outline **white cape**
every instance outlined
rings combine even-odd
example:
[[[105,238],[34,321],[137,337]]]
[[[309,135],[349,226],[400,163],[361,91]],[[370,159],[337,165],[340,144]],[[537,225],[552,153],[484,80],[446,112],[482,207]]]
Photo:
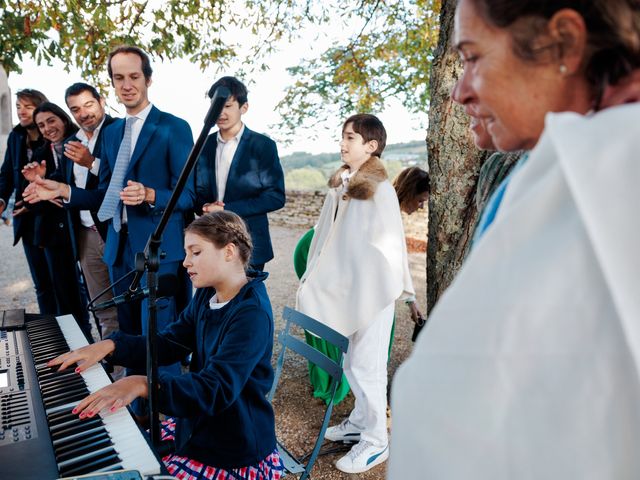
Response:
[[[404,292],[408,295],[414,293],[409,270],[404,231],[396,192],[388,181],[380,182],[373,196],[370,200],[344,199],[341,187],[329,189],[309,251],[307,267],[297,292],[297,309],[346,336],[350,336],[376,319],[377,315],[401,296]]]
[[[529,158],[509,184],[495,221],[475,248],[455,281],[437,304],[408,361],[399,370],[394,380],[392,395],[393,427],[389,479],[484,479],[488,480],[539,479],[640,479],[640,103],[608,109],[589,118],[569,113],[547,115],[545,133]]]

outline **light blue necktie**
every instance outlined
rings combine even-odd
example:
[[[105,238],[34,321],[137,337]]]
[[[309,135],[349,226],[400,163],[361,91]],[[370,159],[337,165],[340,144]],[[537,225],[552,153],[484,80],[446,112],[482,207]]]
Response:
[[[120,198],[120,193],[124,186],[124,182],[126,174],[131,157],[132,133],[132,125],[137,117],[128,117],[126,121],[124,135],[120,145],[115,165],[108,188],[98,213],[98,218],[101,222],[113,218],[112,223],[116,232],[119,232],[121,228],[121,218],[122,204]]]

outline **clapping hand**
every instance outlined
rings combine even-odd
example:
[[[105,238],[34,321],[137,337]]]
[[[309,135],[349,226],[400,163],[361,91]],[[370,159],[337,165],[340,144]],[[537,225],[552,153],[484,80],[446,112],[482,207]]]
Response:
[[[65,156],[66,156],[75,163],[82,166],[90,169],[95,159],[92,155],[88,147],[84,145],[79,141],[69,141],[64,145],[65,151]]]
[[[26,180],[33,182],[37,176],[43,178],[46,174],[46,161],[42,160],[40,163],[36,162],[30,162],[23,167],[22,173]]]
[[[60,197],[68,198],[68,186],[65,184],[37,176],[33,182],[26,187],[23,193],[24,200],[31,204],[47,200],[57,204],[61,207],[61,202],[54,200]]]

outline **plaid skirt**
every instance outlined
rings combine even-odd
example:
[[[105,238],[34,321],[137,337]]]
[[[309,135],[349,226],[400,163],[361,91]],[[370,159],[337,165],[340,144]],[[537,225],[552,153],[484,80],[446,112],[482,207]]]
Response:
[[[192,459],[173,454],[165,456],[162,460],[170,474],[176,478],[187,480],[279,480],[283,475],[283,468],[277,448],[257,465],[228,470],[204,464]],[[161,423],[161,440],[174,440],[176,423],[174,418],[169,418]]]

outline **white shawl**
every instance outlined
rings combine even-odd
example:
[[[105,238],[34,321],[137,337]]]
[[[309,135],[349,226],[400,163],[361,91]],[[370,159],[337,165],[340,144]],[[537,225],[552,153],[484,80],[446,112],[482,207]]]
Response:
[[[342,194],[342,187],[332,188],[328,191],[310,248],[306,270],[297,292],[297,309],[347,336],[368,325],[382,311],[402,295],[414,293],[409,270],[405,239],[397,196],[389,181],[385,180],[378,184],[373,197],[367,200],[348,198]]]
[[[509,185],[494,223],[474,249],[460,273],[435,308],[410,357],[395,376],[392,395],[393,427],[389,479],[484,479],[488,480],[537,479],[639,479],[640,473],[640,384],[639,379],[640,325],[640,103],[612,108],[588,118],[570,113],[548,115],[544,136]]]

